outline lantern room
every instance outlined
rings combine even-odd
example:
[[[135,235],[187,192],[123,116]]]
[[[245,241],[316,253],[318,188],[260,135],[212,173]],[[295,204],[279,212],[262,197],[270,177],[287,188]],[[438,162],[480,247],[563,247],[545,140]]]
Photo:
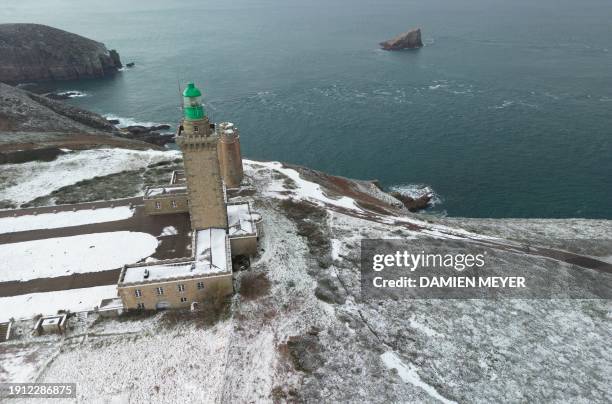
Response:
[[[190,120],[200,120],[204,118],[205,114],[204,108],[202,104],[202,94],[200,90],[196,87],[194,83],[189,83],[185,89],[183,93],[184,108],[184,113],[185,119]]]

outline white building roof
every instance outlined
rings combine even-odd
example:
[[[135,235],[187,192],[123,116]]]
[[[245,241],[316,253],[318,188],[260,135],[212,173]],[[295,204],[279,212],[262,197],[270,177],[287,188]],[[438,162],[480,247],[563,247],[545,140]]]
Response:
[[[231,270],[231,261],[229,243],[225,229],[210,229],[197,231],[195,243],[196,247],[194,260],[174,263],[164,263],[157,265],[151,265],[127,267],[121,283],[132,283],[153,282],[176,278],[194,277],[211,275],[225,273]]]
[[[152,187],[148,188],[145,192],[145,198],[149,198],[157,196],[168,195],[168,196],[173,195],[183,195],[187,193],[187,187],[182,185],[177,186],[173,185],[171,186],[162,186]]]
[[[229,205],[227,206],[228,222],[228,230],[230,236],[250,235],[256,233],[256,228],[253,221],[256,219],[251,212],[248,202],[243,204]]]
[[[54,317],[50,318],[47,318],[43,320],[42,320],[41,324],[44,325],[50,325],[59,324],[60,320],[60,317]]]
[[[211,229],[199,230],[196,234],[196,247],[195,258],[196,266],[207,273],[212,272],[226,272],[231,266],[231,261],[229,243],[225,229],[221,229],[209,228]]]

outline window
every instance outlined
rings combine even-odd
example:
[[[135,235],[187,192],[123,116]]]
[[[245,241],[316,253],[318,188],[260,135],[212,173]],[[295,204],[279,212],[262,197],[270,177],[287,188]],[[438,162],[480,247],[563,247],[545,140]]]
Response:
[[[137,309],[140,310],[144,310],[145,308],[144,303],[138,303],[137,305]]]
[[[155,204],[155,208],[157,209],[161,209],[161,203],[158,201],[156,201]]]
[[[172,200],[171,203],[172,208],[176,208],[177,206],[177,204],[175,200]]]
[[[181,297],[180,299],[181,303],[183,303],[187,302],[187,298],[185,297]]]
[[[202,289],[204,288],[204,283],[202,282],[198,282],[197,284],[197,288],[201,290]]]
[[[184,284],[180,284],[176,286],[178,286],[178,291],[180,292],[184,292],[185,290],[185,286]]]
[[[164,292],[163,287],[157,287],[156,289],[157,295],[161,296],[162,294],[163,296]]]
[[[194,128],[193,126],[194,132],[199,132],[199,127],[198,126],[194,126]]]
[[[139,298],[142,296],[142,291],[139,289],[135,289],[135,295],[138,299]]]

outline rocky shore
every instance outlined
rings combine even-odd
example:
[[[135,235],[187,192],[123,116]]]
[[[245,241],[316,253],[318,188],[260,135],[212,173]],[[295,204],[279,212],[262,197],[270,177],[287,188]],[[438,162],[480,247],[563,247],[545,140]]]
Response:
[[[150,126],[136,125],[128,126],[124,128],[120,128],[119,136],[125,137],[161,146],[165,146],[166,144],[175,142],[175,133],[160,133],[160,131],[166,130],[166,131],[171,129],[170,125],[164,124]],[[119,120],[109,120],[109,123],[117,125]]]
[[[102,116],[86,110],[5,84],[0,83],[0,155],[0,163],[5,163],[46,159],[56,153],[48,151],[64,148],[82,149],[106,146],[139,149],[158,148],[169,140],[165,136],[156,137],[156,132],[141,134],[133,134],[128,131],[122,131]]]

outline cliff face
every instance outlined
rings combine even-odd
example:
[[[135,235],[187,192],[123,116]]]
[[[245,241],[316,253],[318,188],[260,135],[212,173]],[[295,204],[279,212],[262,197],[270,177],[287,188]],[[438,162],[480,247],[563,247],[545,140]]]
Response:
[[[59,29],[37,24],[0,24],[0,81],[7,82],[18,82],[52,80],[67,80],[101,77],[114,74],[122,65],[118,53],[114,50],[108,50],[104,44]]]
[[[99,115],[61,102],[56,101],[4,84],[0,83],[0,134],[4,132],[52,132],[75,133],[87,133],[112,132],[117,131],[106,119]]]
[[[416,29],[403,33],[394,38],[379,44],[385,50],[394,50],[411,49],[415,49],[423,47],[423,44],[421,36],[421,29]]]

